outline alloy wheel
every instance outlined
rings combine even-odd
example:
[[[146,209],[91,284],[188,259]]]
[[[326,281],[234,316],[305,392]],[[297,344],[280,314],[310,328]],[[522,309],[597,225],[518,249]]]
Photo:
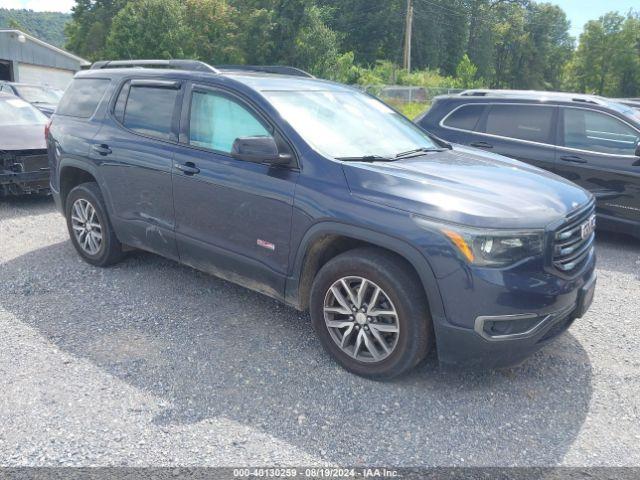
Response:
[[[326,325],[333,340],[343,352],[356,360],[369,363],[382,361],[392,354],[397,344],[400,330],[398,315],[397,311],[390,298],[384,290],[373,282],[365,278],[356,276],[348,276],[337,280],[328,290],[325,296],[323,311]]]
[[[100,250],[103,242],[102,227],[100,223],[95,209],[91,203],[85,199],[82,198],[75,201],[72,207],[72,214],[71,218],[72,228],[78,245],[89,255],[96,255]]]

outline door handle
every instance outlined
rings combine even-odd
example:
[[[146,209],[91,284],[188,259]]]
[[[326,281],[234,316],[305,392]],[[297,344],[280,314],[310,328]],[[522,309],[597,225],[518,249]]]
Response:
[[[478,141],[480,142],[474,142],[470,144],[473,147],[479,148],[490,149],[494,148],[493,145],[483,141]]]
[[[194,175],[200,172],[200,169],[196,167],[194,163],[192,162],[187,162],[184,164],[176,164],[175,167],[178,170],[186,174],[187,175]]]
[[[572,155],[566,155],[568,156],[564,156],[560,157],[561,160],[567,162],[582,164],[586,164],[588,162],[587,161],[578,156]]]
[[[100,155],[105,156],[109,155],[113,152],[112,151],[107,144],[102,144],[98,145],[94,145],[92,146],[92,150]]]

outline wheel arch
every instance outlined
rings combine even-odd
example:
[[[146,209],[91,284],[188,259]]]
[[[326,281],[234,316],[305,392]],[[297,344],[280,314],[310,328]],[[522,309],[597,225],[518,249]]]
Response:
[[[385,234],[359,227],[333,222],[322,222],[310,228],[304,236],[297,250],[293,264],[293,276],[287,279],[285,291],[285,297],[288,303],[301,310],[306,310],[308,306],[311,287],[316,274],[327,261],[339,254],[357,247],[376,247],[401,257],[415,273],[420,280],[428,302],[432,318],[444,318],[444,310],[435,275],[428,261],[417,249],[401,239]]]
[[[97,169],[92,165],[85,162],[69,159],[65,159],[60,163],[59,170],[58,181],[61,206],[63,210],[69,193],[74,187],[80,184],[93,181],[99,184]]]

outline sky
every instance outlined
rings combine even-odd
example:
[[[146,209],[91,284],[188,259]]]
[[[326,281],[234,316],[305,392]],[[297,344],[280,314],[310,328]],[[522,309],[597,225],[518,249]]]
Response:
[[[590,20],[596,19],[609,11],[617,11],[624,15],[632,8],[640,11],[640,0],[546,0],[560,6],[566,13],[572,25],[571,32],[572,36],[577,38],[582,31],[583,26]],[[0,0],[1,5],[3,0]]]
[[[624,14],[632,7],[640,10],[640,0],[546,0],[558,5],[564,9],[568,16],[572,24],[571,33],[574,37],[578,37],[585,23],[591,19],[595,19],[607,12],[616,10]],[[75,2],[74,0],[0,0],[0,7],[9,8],[26,8],[38,11],[53,11],[70,12],[71,8]]]

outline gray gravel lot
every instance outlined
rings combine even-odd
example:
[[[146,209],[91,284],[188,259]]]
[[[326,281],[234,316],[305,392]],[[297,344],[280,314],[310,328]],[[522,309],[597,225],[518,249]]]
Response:
[[[13,199],[0,201],[0,465],[177,465],[192,466],[366,464],[403,466],[514,465],[640,466],[640,241],[604,233],[599,236],[599,287],[591,311],[556,342],[516,369],[480,372],[441,372],[432,357],[409,375],[389,383],[374,383],[344,372],[323,352],[310,327],[308,317],[261,295],[150,254],[136,252],[116,268],[98,269],[81,262],[68,240],[64,222],[49,199]]]

